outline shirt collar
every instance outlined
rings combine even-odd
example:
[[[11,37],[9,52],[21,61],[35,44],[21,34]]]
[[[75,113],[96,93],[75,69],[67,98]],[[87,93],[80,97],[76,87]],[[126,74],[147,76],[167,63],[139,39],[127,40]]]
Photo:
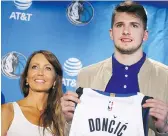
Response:
[[[117,70],[117,72],[120,68],[121,70],[125,68],[125,67],[129,67],[129,70],[133,71],[132,70],[137,73],[139,72],[139,71],[146,59],[146,55],[143,51],[143,56],[142,57],[138,62],[134,64],[129,66],[127,65],[122,64],[115,59],[117,58],[115,58],[113,53],[112,58],[112,65],[113,71]]]

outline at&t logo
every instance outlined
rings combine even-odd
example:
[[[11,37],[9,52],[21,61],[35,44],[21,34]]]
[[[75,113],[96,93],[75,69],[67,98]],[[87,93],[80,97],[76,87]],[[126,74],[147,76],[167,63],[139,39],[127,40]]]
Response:
[[[26,10],[27,9],[31,6],[32,2],[32,0],[14,0],[14,3],[17,8],[17,9],[22,10]]]
[[[72,78],[63,78],[63,83],[65,86],[76,87],[76,81],[75,77],[77,76],[79,72],[82,67],[82,64],[80,60],[76,58],[69,58],[69,59],[65,61],[63,68],[65,73],[70,77]]]
[[[9,18],[10,19],[18,20],[25,21],[30,21],[31,19],[32,14],[31,13],[17,12],[12,12]],[[27,10],[32,4],[32,0],[14,0],[14,3],[17,9],[22,10]]]
[[[67,74],[67,75],[72,76],[77,76],[78,74],[78,73],[82,67],[82,64],[80,60],[76,58],[69,58],[69,59],[65,61],[64,66],[65,67],[63,67],[65,71]]]

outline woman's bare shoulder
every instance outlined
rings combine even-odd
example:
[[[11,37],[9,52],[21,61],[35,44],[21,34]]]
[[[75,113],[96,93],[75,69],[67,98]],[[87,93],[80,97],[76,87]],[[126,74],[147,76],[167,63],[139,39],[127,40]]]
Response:
[[[13,104],[11,103],[5,103],[7,104],[2,104],[1,107],[1,112],[4,113],[9,114],[13,113]]]

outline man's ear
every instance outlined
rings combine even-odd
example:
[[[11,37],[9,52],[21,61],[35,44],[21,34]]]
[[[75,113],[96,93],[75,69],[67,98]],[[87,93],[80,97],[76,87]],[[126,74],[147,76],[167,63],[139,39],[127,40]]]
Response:
[[[113,33],[111,28],[109,31],[109,32],[111,40],[113,40]]]
[[[145,30],[143,38],[143,41],[146,41],[148,38],[148,32],[149,31]]]

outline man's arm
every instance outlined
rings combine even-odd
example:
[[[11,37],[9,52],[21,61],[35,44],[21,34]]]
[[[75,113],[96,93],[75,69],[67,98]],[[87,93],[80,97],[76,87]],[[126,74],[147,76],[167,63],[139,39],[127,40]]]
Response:
[[[64,135],[67,136],[69,135],[69,131],[71,126],[71,122],[74,114],[75,107],[75,103],[79,103],[80,101],[78,98],[78,94],[74,92],[70,91],[69,91],[65,93],[61,99],[61,105],[63,114],[65,118],[66,122],[64,130]]]

